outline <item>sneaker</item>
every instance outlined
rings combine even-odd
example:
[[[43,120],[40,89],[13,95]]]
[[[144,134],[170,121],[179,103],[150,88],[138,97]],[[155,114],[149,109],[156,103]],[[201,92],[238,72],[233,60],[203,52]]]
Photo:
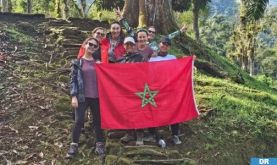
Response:
[[[172,139],[174,144],[177,145],[182,143],[182,142],[178,136],[177,135],[173,135]]]
[[[139,145],[144,145],[143,140],[143,133],[137,132],[137,136],[136,145],[141,146]]]
[[[159,139],[158,144],[161,148],[165,148],[166,147],[166,143],[163,139]]]
[[[96,144],[95,153],[99,155],[105,155],[105,146],[103,142],[97,142]]]
[[[74,156],[78,153],[78,144],[76,143],[72,143],[71,142],[70,147],[66,156],[66,158],[70,158]]]
[[[121,139],[120,137],[120,141],[125,143],[129,143],[127,142],[134,140],[134,136],[131,135],[131,134],[127,132]]]

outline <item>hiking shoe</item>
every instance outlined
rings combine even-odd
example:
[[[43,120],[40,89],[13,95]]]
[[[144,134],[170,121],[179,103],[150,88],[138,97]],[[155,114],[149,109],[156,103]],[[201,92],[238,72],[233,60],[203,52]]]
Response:
[[[103,142],[97,142],[96,144],[95,153],[99,155],[105,155],[105,146]]]
[[[71,142],[70,147],[66,156],[66,158],[70,158],[74,156],[78,153],[78,144],[76,143],[72,143]]]
[[[159,139],[158,144],[161,148],[165,148],[166,147],[166,143],[163,139]]]
[[[182,143],[182,142],[178,136],[177,135],[173,135],[172,139],[174,144],[177,145]]]
[[[148,135],[144,137],[143,136],[143,141],[150,142],[151,142],[155,143],[156,141],[155,136],[152,134],[150,134]]]
[[[133,137],[130,133],[126,133],[121,139],[120,137],[120,141],[125,143],[129,143],[127,142],[134,140],[134,135]]]

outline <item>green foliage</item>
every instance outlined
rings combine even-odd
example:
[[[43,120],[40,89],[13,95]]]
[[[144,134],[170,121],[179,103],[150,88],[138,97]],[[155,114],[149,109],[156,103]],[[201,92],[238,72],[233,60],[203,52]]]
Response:
[[[189,10],[189,9],[191,6],[191,0],[172,0],[172,9],[175,11],[179,12],[183,12]]]
[[[188,24],[192,24],[193,22],[193,15],[192,11],[186,11],[184,12],[174,12],[174,15],[178,25],[181,25],[185,23]]]
[[[96,0],[95,3],[96,6],[98,10],[106,10],[113,11],[114,8],[115,10],[118,6],[121,10],[123,8],[124,4],[124,0],[112,0],[114,1],[108,0]]]
[[[101,21],[105,21],[112,22],[116,20],[117,20],[117,18],[113,11],[105,10],[100,10],[98,11],[96,6],[94,5],[93,5],[91,10],[89,11],[91,11],[88,15],[90,18],[97,19]]]
[[[200,28],[200,37],[203,42],[214,50],[215,50],[217,54],[221,55],[226,56],[226,44],[227,42],[230,38],[233,32],[233,27],[232,22],[231,22],[227,20],[229,19],[224,16],[220,15],[209,18],[208,21],[207,19],[203,25],[204,26]]]
[[[212,2],[208,5],[210,9],[209,12],[210,15],[213,16],[218,15],[222,15],[227,16],[230,20],[235,18],[234,17],[238,12],[238,2],[235,0],[212,0]]]
[[[247,6],[246,11],[246,17],[249,21],[253,21],[258,20],[263,17],[263,15],[265,11],[267,5],[269,1],[270,0],[245,0]]]
[[[6,32],[7,32],[7,33],[10,37],[9,39],[11,40],[9,41],[16,42],[23,44],[32,45],[34,41],[32,37],[29,35],[25,34],[21,32],[20,31],[19,29],[13,26],[10,26],[10,27],[3,29],[2,30]]]

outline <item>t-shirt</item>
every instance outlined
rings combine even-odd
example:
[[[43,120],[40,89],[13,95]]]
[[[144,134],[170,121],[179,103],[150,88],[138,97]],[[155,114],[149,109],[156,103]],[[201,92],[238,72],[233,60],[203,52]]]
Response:
[[[159,61],[163,61],[176,59],[177,58],[173,55],[168,54],[165,56],[161,56],[151,57],[149,61],[150,62]]]
[[[84,89],[85,89],[84,93],[86,98],[96,98],[100,97],[98,95],[97,81],[96,76],[95,66],[95,62],[94,60],[90,60],[82,59],[83,63],[82,65],[82,69],[84,85]]]
[[[154,52],[150,46],[146,45],[146,47],[142,50],[138,49],[138,48],[136,45],[135,52],[136,52],[142,55],[146,61],[148,61]]]

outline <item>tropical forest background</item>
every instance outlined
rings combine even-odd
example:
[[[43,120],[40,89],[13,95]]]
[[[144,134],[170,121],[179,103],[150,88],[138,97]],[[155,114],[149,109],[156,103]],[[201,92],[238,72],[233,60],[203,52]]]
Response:
[[[277,0],[0,0],[0,140],[0,163],[5,164],[117,164],[206,164],[249,164],[251,157],[277,157],[277,151],[277,39]],[[195,63],[195,73],[194,77],[196,100],[201,115],[198,119],[182,124],[180,137],[183,142],[179,147],[169,143],[165,151],[154,144],[139,147],[131,144],[127,146],[119,143],[118,137],[107,137],[106,142],[107,155],[104,160],[96,156],[91,150],[95,139],[93,133],[87,131],[81,137],[80,152],[76,158],[72,160],[65,159],[65,155],[69,146],[71,130],[73,122],[71,115],[70,99],[69,95],[70,61],[75,58],[82,42],[89,35],[94,27],[101,26],[109,28],[109,23],[117,19],[113,10],[119,7],[132,27],[141,28],[154,25],[160,35],[165,35],[178,29],[185,23],[189,30],[174,39],[170,53],[180,57],[194,54],[198,57]],[[165,127],[160,130],[166,137],[170,136],[169,128]],[[90,129],[87,122],[86,129]]]

